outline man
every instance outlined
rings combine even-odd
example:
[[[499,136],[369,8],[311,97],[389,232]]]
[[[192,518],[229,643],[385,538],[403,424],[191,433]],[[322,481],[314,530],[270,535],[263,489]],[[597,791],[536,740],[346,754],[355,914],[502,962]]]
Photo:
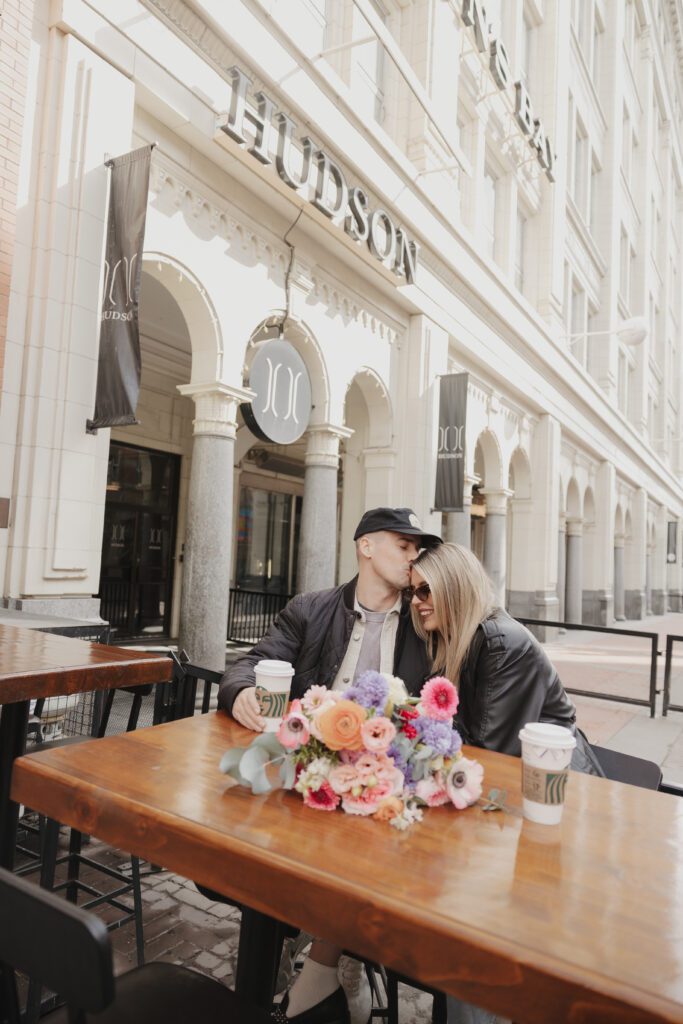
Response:
[[[231,666],[220,681],[218,703],[243,725],[257,732],[265,727],[255,695],[254,665],[262,659],[284,660],[294,665],[291,698],[301,698],[310,686],[316,684],[347,690],[364,671],[373,670],[400,676],[411,693],[417,694],[431,670],[424,642],[413,631],[409,602],[401,594],[410,582],[410,564],[421,548],[441,543],[441,537],[423,532],[416,514],[409,508],[375,508],[364,514],[354,534],[359,574],[347,584],[322,591],[296,595],[280,613],[263,639],[244,657]],[[300,1024],[326,1024],[333,1021],[365,1024],[370,1014],[370,990],[362,988],[363,965],[346,957],[340,964],[341,949],[316,939],[297,979],[273,1014],[274,1020]]]
[[[295,668],[291,692],[292,698],[300,698],[311,685],[318,684],[337,689],[347,689],[362,672],[371,669],[397,675],[404,680],[410,692],[417,693],[429,672],[430,666],[425,646],[412,629],[409,602],[403,601],[401,593],[409,583],[410,564],[421,548],[441,543],[441,537],[423,532],[416,514],[407,508],[375,508],[364,514],[354,534],[359,574],[347,584],[322,591],[296,595],[280,613],[267,633],[246,656],[233,664],[224,675],[219,686],[218,703],[240,723],[255,731],[261,731],[264,725],[254,691],[254,665],[261,659],[288,660]]]

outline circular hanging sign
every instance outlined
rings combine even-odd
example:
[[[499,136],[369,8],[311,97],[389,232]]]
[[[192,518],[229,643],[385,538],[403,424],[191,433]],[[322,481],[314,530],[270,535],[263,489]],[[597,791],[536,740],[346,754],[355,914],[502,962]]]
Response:
[[[242,404],[241,409],[245,422],[251,431],[260,439],[282,444],[289,444],[299,439],[308,427],[311,410],[311,383],[304,361],[293,346],[283,338],[267,342],[260,347],[252,363],[247,386],[257,393],[251,403]]]

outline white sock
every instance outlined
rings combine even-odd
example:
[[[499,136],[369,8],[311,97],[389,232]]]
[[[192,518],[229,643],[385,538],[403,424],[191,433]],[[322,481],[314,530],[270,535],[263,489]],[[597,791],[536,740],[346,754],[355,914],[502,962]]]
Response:
[[[293,1017],[305,1011],[323,1000],[339,987],[337,968],[320,964],[308,957],[290,990],[287,1017]]]

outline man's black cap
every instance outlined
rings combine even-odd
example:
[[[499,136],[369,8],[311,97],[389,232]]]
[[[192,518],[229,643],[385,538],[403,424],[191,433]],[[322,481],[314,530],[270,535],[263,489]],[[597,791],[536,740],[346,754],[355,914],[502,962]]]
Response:
[[[354,535],[354,541],[364,535],[381,531],[389,531],[406,535],[420,537],[420,547],[432,547],[442,543],[442,538],[436,535],[427,533],[423,530],[417,516],[411,508],[386,508],[382,507],[366,511],[360,521]]]

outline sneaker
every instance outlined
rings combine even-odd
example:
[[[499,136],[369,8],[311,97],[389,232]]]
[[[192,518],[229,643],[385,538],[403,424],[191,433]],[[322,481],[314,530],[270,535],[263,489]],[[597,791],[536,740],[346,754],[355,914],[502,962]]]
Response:
[[[311,943],[312,937],[301,930],[298,934],[285,940],[283,946],[276,984],[276,994],[286,991],[290,987],[299,956]]]
[[[343,955],[339,960],[338,973],[339,981],[345,992],[350,1014],[350,1024],[368,1024],[371,1018],[372,1002],[372,995],[364,963],[353,958]]]

